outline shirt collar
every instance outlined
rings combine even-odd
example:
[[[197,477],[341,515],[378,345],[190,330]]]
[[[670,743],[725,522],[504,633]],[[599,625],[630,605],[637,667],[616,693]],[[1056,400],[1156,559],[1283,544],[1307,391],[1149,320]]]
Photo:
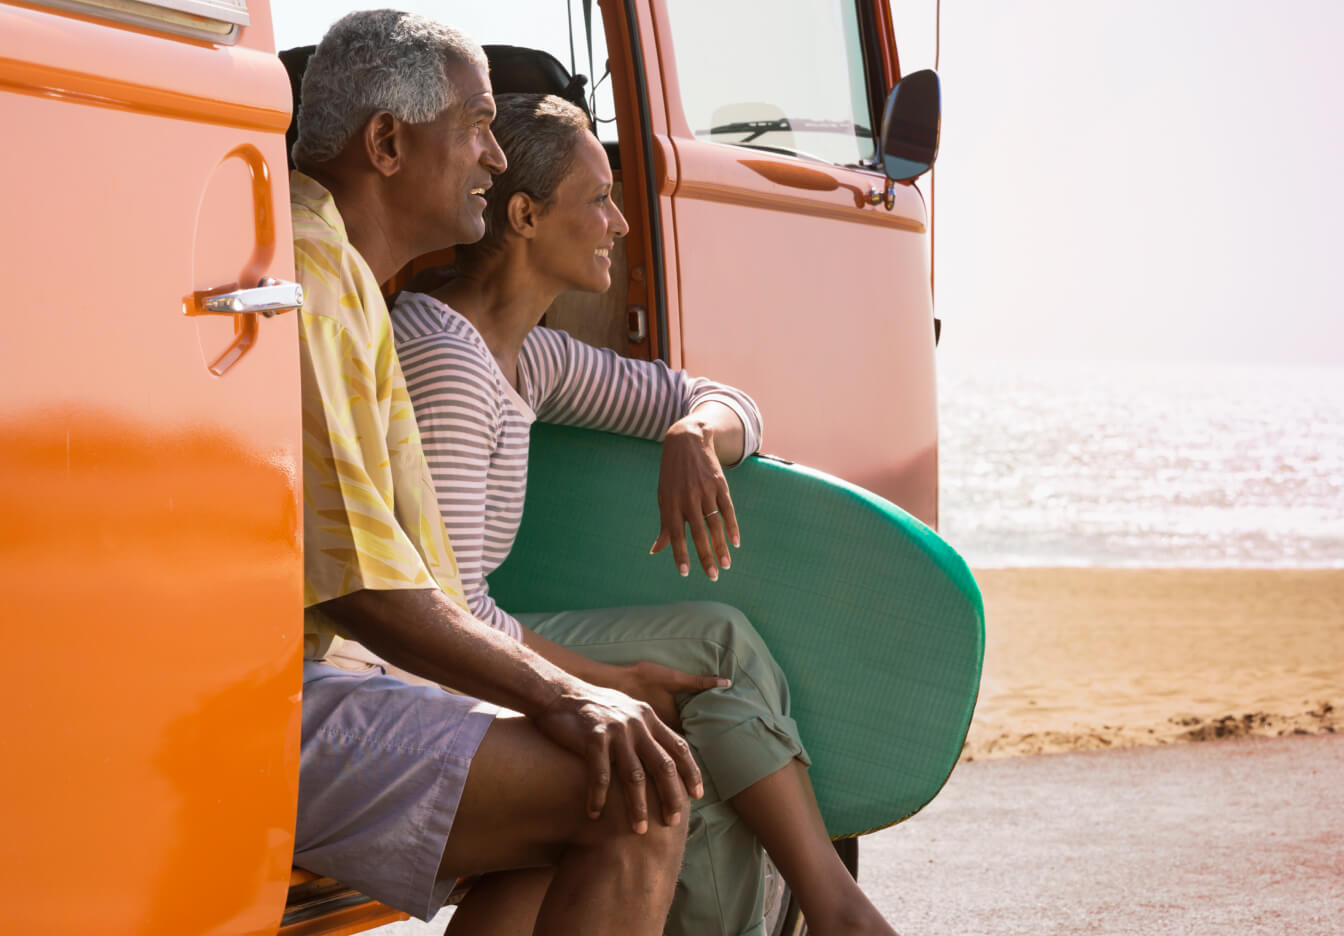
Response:
[[[290,170],[290,191],[291,205],[303,208],[311,212],[336,231],[343,240],[348,240],[345,225],[331,193],[315,180],[298,170]]]

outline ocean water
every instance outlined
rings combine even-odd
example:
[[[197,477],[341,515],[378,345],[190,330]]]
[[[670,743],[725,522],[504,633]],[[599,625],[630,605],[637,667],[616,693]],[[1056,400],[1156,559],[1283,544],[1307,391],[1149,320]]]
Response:
[[[1251,567],[1344,568],[1344,367],[1128,363],[996,363],[986,366],[944,366],[940,375],[940,531],[974,566]]]

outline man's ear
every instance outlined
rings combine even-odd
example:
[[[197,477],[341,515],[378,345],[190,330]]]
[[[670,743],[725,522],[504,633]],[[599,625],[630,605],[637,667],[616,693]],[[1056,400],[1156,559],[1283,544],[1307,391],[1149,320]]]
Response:
[[[516,192],[510,197],[507,208],[507,216],[510,229],[523,238],[530,239],[536,236],[536,223],[542,206],[531,198],[532,197],[522,192]]]
[[[391,176],[399,171],[404,154],[405,136],[405,125],[388,111],[379,111],[370,117],[363,126],[361,137],[366,157],[373,168],[380,174],[386,177]]]

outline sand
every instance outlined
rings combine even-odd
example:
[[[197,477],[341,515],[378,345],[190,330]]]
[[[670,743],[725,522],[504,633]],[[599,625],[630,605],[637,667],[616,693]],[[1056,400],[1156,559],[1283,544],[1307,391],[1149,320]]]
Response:
[[[963,759],[1165,744],[1239,736],[1344,733],[1344,570],[1282,570],[993,569],[975,572],[986,602],[987,646],[981,691]]]

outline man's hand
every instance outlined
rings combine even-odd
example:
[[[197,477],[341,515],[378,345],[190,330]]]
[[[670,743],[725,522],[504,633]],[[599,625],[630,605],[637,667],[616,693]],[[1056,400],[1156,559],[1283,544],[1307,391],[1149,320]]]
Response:
[[[654,555],[670,544],[680,574],[686,576],[690,569],[685,533],[688,523],[702,568],[712,581],[717,581],[720,567],[730,569],[731,560],[725,536],[735,546],[740,544],[739,529],[728,487],[716,448],[713,427],[694,413],[672,425],[664,437],[658,489],[661,529],[650,551]]]
[[[560,695],[533,721],[547,737],[583,758],[588,768],[589,784],[587,808],[590,818],[598,818],[605,806],[613,769],[619,772],[633,829],[639,835],[648,831],[647,782],[650,774],[657,788],[666,825],[677,825],[689,812],[688,792],[697,799],[703,795],[702,779],[686,742],[658,718],[651,707],[618,691],[577,682],[575,689]]]
[[[612,682],[613,686],[626,694],[651,706],[661,721],[680,734],[682,728],[675,695],[685,693],[696,693],[715,688],[725,688],[731,685],[731,680],[713,675],[696,675],[651,662],[644,661],[621,667],[618,677]]]

